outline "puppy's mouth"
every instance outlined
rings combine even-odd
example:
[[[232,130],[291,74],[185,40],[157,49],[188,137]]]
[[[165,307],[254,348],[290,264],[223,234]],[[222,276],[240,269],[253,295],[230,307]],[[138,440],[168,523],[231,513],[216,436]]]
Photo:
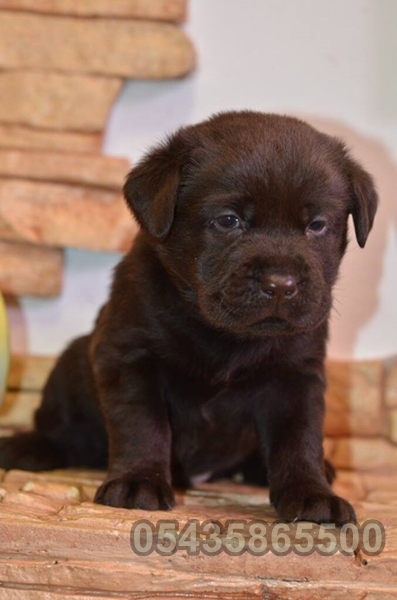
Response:
[[[290,331],[294,328],[291,323],[285,319],[278,317],[270,316],[272,317],[266,317],[257,321],[251,325],[254,329],[259,330],[263,332],[267,332],[276,334]]]
[[[290,300],[280,301],[262,297],[255,285],[248,286],[245,280],[230,277],[225,280],[217,280],[214,284],[214,290],[207,285],[200,288],[198,298],[201,313],[207,320],[218,328],[231,332],[239,336],[260,338],[295,335],[306,332],[315,328],[329,312],[330,298],[328,294],[321,293],[318,287],[307,286],[298,294]]]
[[[284,327],[289,325],[288,321],[282,318],[276,317],[267,317],[262,319],[257,323],[262,324],[267,326],[278,327]]]

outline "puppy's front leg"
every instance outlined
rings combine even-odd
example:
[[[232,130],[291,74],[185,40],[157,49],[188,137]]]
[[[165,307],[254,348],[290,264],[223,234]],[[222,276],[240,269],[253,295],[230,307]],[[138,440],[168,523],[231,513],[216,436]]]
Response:
[[[322,445],[323,440],[324,386],[321,375],[284,372],[266,386],[265,395],[256,405],[256,416],[259,436],[267,463],[270,492],[270,498],[280,517],[293,521],[298,520],[339,523],[356,519],[354,511],[349,503],[332,492],[326,477]]]
[[[95,502],[116,507],[137,508],[149,510],[170,509],[175,503],[171,483],[170,461],[171,453],[171,432],[164,395],[155,363],[147,356],[129,356],[123,359],[112,349],[95,353],[102,357],[94,361],[94,371],[109,439],[109,469],[107,477],[96,493]]]

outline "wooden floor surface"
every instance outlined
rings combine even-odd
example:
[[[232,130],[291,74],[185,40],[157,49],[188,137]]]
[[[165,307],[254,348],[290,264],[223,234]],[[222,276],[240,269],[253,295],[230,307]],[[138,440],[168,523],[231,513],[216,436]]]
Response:
[[[176,520],[180,532],[188,521],[193,528],[206,522],[239,522],[265,521],[270,524],[276,520],[276,515],[269,503],[268,490],[226,482],[200,484],[196,488],[177,494],[178,506],[171,512],[148,512],[137,510],[114,509],[93,504],[92,499],[104,473],[75,471],[56,471],[48,473],[31,473],[20,471],[0,472],[0,600],[57,600],[74,598],[84,600],[155,598],[159,600],[175,598],[308,599],[343,598],[377,600],[397,597],[397,472],[387,471],[372,473],[340,471],[334,489],[354,503],[360,524],[374,519],[384,525],[386,541],[383,551],[378,556],[369,556],[362,550],[349,555],[339,552],[343,545],[331,556],[323,556],[315,550],[308,555],[295,553],[301,545],[301,530],[288,531],[287,543],[292,549],[286,556],[269,551],[260,557],[247,550],[250,540],[246,530],[243,553],[234,557],[234,546],[229,553],[221,545],[221,551],[213,554],[200,548],[196,555],[189,544],[168,555],[162,555],[150,546],[147,555],[140,555],[149,539],[147,535],[133,536],[134,551],[131,544],[131,530],[144,520],[155,525],[160,521]],[[310,537],[318,534],[319,526],[307,525]]]

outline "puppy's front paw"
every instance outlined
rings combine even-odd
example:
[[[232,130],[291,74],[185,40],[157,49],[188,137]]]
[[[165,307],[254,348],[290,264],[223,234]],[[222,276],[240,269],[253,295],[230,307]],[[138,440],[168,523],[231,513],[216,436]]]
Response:
[[[121,477],[107,480],[97,490],[94,501],[97,503],[120,508],[134,508],[152,511],[157,510],[170,510],[175,504],[175,500],[172,488],[165,480],[144,478],[131,475],[127,475]]]
[[[307,493],[306,494],[289,492],[282,496],[276,507],[278,513],[280,517],[289,521],[309,521],[319,523],[333,523],[340,525],[346,522],[354,522],[356,518],[353,507],[344,499],[335,495],[331,492]]]

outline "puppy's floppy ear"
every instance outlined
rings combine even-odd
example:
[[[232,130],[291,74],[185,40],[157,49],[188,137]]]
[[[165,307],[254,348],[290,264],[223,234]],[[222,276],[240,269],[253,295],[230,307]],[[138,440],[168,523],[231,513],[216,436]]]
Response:
[[[352,203],[351,208],[357,241],[361,248],[365,246],[367,238],[371,230],[378,205],[378,197],[372,177],[353,159],[348,158],[348,173],[351,189],[351,195]]]
[[[167,237],[173,222],[182,168],[188,160],[190,147],[188,143],[187,135],[183,135],[184,129],[169,138],[165,143],[151,151],[129,174],[123,189],[127,204],[132,211],[140,226],[155,239],[161,241]]]

